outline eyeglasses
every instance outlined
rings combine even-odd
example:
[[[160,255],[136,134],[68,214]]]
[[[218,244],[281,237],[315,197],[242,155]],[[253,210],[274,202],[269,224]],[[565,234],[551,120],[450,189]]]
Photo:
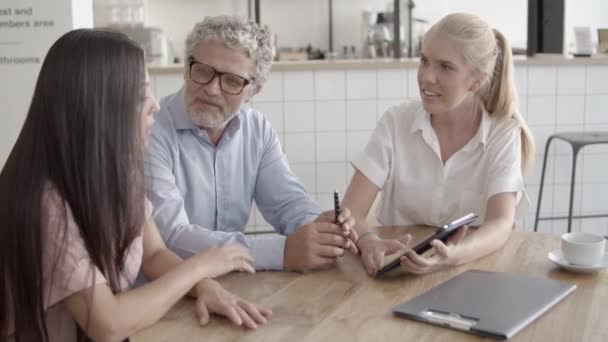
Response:
[[[189,59],[189,76],[192,81],[198,84],[206,85],[212,82],[216,76],[219,77],[220,89],[225,92],[232,95],[237,95],[241,93],[246,86],[254,81],[254,78],[248,79],[232,73],[225,72],[221,72],[206,64],[196,61],[191,56]]]

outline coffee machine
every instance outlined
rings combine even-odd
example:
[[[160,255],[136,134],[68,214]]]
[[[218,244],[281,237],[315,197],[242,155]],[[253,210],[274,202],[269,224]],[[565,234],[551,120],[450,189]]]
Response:
[[[154,64],[168,64],[173,63],[174,55],[169,41],[164,34],[162,29],[154,27],[135,26],[128,25],[124,26],[115,26],[111,28],[121,31],[133,39],[141,44],[145,51],[146,62]]]
[[[371,10],[363,10],[362,31],[362,56],[365,58],[384,58],[392,56],[393,27],[392,18],[392,12],[379,12]]]
[[[147,5],[146,0],[107,0],[97,2],[94,6],[94,19],[96,27],[103,27],[121,32],[127,35],[142,45],[145,51],[146,62],[156,64],[166,64],[175,62],[175,54],[173,50],[171,42],[167,38],[162,29],[154,27],[145,26],[145,17]]]
[[[394,14],[392,9],[384,11],[363,10],[362,15],[362,50],[364,58],[381,58],[392,57],[394,54],[394,28]],[[422,38],[428,27],[428,22],[424,19],[412,17],[412,13],[414,6],[413,1],[404,1],[402,14],[400,18],[399,37],[400,35],[400,55],[414,57],[419,56],[420,44]]]

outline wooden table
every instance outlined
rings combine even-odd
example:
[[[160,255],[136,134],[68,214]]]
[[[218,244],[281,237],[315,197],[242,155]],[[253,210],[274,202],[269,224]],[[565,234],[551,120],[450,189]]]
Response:
[[[608,271],[591,274],[575,274],[559,269],[548,260],[547,252],[559,247],[559,237],[537,233],[514,231],[506,245],[495,253],[470,264],[422,276],[405,275],[397,278],[378,280],[368,277],[357,258],[351,255],[341,258],[336,268],[302,274],[286,272],[261,272],[254,275],[232,274],[220,280],[226,288],[273,311],[270,322],[254,331],[249,331],[231,324],[226,319],[214,317],[208,326],[202,328],[196,321],[193,300],[183,299],[159,322],[133,337],[132,341],[354,341],[479,341],[487,339],[452,330],[395,317],[390,313],[393,307],[469,269],[493,270],[541,276],[577,284],[579,289],[511,339],[515,341],[608,341]],[[381,227],[380,232],[413,231],[416,239],[422,239],[430,230],[417,227]]]

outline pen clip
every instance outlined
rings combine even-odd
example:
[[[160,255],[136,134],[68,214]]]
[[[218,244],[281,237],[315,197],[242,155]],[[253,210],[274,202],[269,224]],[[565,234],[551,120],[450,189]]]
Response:
[[[434,310],[430,309],[427,309],[420,314],[420,315],[427,320],[434,323],[442,325],[447,325],[453,328],[464,330],[469,330],[478,323],[479,319],[469,317],[465,317],[460,315],[456,313],[448,313]]]

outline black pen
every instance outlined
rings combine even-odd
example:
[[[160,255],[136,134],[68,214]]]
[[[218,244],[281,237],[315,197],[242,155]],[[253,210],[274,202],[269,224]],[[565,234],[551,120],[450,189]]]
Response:
[[[335,219],[335,223],[339,223],[339,221],[338,219],[341,212],[340,204],[339,193],[337,189],[335,190],[334,191],[334,207]]]
[[[356,245],[355,241],[352,240],[350,236],[350,231],[343,224],[339,222],[339,217],[341,213],[339,194],[337,188],[334,192],[334,208],[335,220],[334,218],[335,223],[341,226],[343,230],[344,236],[348,241],[345,247],[351,250],[355,255],[359,255],[359,251]]]

